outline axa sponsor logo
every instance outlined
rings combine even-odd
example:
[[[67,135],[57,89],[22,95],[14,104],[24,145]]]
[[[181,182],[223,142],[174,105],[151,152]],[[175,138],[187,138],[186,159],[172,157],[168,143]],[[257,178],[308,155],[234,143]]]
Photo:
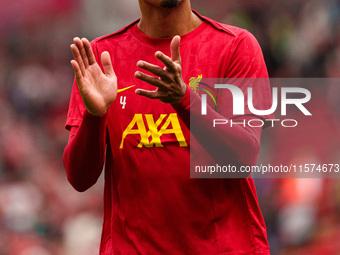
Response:
[[[132,135],[140,135],[140,141],[137,146],[138,148],[147,147],[145,148],[158,147],[163,147],[162,140],[162,136],[166,134],[174,134],[178,142],[180,147],[186,147],[188,146],[182,131],[178,117],[177,113],[163,114],[160,115],[156,121],[153,114],[135,114],[133,118],[126,128],[122,134],[122,137],[120,145],[120,149],[124,148],[124,142],[127,136]]]

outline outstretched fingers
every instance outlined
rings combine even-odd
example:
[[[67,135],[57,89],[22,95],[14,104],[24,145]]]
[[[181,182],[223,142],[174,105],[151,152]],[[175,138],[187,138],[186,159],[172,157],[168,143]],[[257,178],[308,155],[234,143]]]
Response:
[[[86,52],[83,42],[79,37],[75,37],[73,40],[79,51],[83,62],[86,69],[89,65],[89,62]]]
[[[172,72],[176,72],[177,71],[176,67],[175,62],[172,61],[172,59],[163,53],[159,51],[158,50],[155,54],[156,58],[160,60],[165,66],[166,69],[164,69]]]
[[[144,61],[138,61],[137,63],[137,67],[141,68],[155,75],[160,78],[165,80],[169,80],[169,77],[167,71],[166,71],[160,67],[156,65],[151,64]]]
[[[101,62],[103,67],[104,73],[108,76],[115,76],[115,73],[113,69],[111,60],[110,58],[110,54],[106,51],[104,51],[101,55]]]
[[[155,54],[156,58],[157,58],[164,64],[166,69],[170,71],[176,72],[179,71],[179,67],[181,66],[180,45],[180,40],[182,39],[178,35],[174,37],[173,38],[170,44],[171,57],[169,57],[163,53],[159,51],[158,50]]]
[[[155,77],[145,74],[141,72],[137,71],[136,73],[135,71],[135,77],[156,87],[162,88],[166,87],[166,83],[159,79]]]
[[[160,99],[166,97],[166,92],[162,91],[161,91],[157,89],[153,91],[146,90],[142,89],[136,89],[135,92],[138,96],[139,95],[152,99]]]
[[[72,60],[71,59],[71,64],[74,71],[75,76],[78,86],[83,86],[83,75],[80,68],[78,63],[76,62],[78,61]]]
[[[171,53],[171,57],[172,61],[176,62],[180,64],[181,64],[180,49],[180,45],[181,37],[177,35],[175,36],[174,36],[171,42],[170,47]]]
[[[89,65],[95,64],[96,62],[96,60],[93,52],[89,41],[85,38],[82,38],[81,40],[84,46],[85,50]]]
[[[72,44],[70,47],[75,61],[78,65],[83,76],[84,74],[85,76],[85,67],[84,63],[80,54],[80,52],[78,48],[75,44]]]

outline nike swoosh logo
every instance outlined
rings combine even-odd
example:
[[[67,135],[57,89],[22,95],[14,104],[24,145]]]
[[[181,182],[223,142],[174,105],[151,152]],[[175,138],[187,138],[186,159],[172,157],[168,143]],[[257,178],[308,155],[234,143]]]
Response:
[[[118,88],[117,93],[118,93],[122,92],[131,88],[135,86],[136,85],[133,85],[125,88],[119,89]]]

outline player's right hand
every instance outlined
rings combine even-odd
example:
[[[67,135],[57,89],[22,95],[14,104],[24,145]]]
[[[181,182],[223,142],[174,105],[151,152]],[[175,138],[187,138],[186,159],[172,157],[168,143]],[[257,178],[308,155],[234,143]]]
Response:
[[[70,61],[73,68],[78,86],[78,88],[88,112],[93,115],[100,116],[106,112],[111,104],[116,98],[117,94],[117,78],[113,69],[109,53],[105,51],[101,56],[101,62],[104,71],[103,73],[96,60],[89,42],[86,38],[79,39],[81,38],[75,37],[74,44],[70,45],[74,59]]]

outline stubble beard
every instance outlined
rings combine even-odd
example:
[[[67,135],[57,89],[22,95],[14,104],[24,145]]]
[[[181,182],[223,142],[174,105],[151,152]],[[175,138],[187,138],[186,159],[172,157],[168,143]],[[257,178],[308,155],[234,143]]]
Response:
[[[163,0],[161,3],[161,7],[166,8],[174,8],[178,6],[179,2],[179,0]]]

